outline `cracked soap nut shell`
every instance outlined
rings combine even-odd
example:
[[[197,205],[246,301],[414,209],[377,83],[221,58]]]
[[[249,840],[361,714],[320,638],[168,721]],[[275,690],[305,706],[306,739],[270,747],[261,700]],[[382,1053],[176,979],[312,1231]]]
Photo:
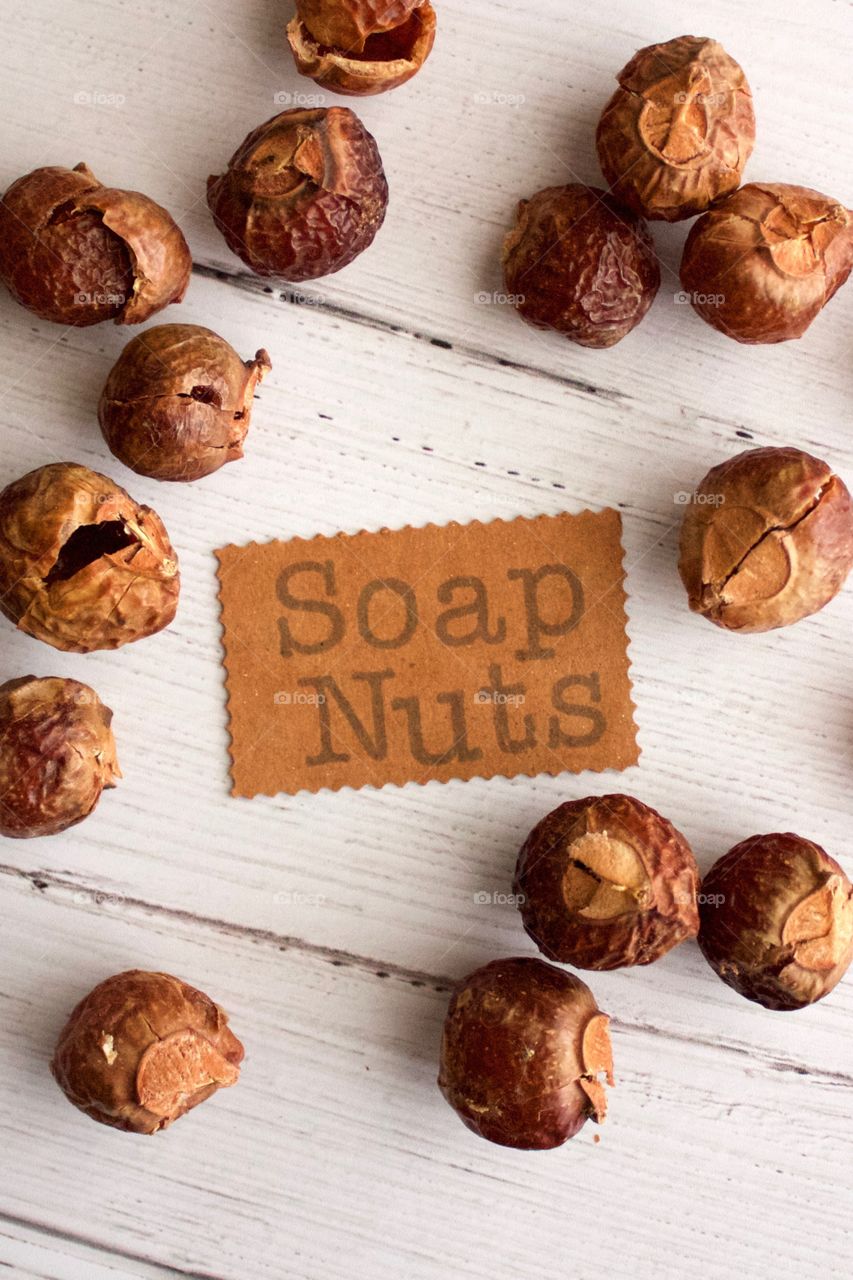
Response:
[[[42,167],[14,182],[0,201],[0,276],[16,300],[45,321],[84,327],[112,319],[118,324],[139,324],[171,303],[181,301],[189,283],[192,261],[184,236],[168,212],[144,194],[103,186],[83,163],[74,168]]]
[[[418,72],[431,52],[435,40],[436,14],[428,0],[297,0],[297,12],[287,29],[288,39],[298,70],[323,87],[339,94],[361,96],[381,93],[405,83]]]
[[[853,564],[853,508],[848,488],[826,463],[794,447],[747,450],[711,470],[702,480],[685,511],[681,533],[679,569],[691,609],[719,626],[733,631],[760,632],[792,624],[822,609],[840,590]]]
[[[751,92],[742,68],[716,41],[700,37],[685,36],[641,49],[618,75],[619,87],[605,108],[597,129],[597,147],[602,170],[615,198],[646,218],[675,221],[694,216],[737,188],[755,142],[755,122]]]
[[[601,1075],[613,1086],[613,1065],[608,1016],[600,1011],[590,990],[580,979],[530,956],[493,961],[470,975],[459,985],[450,1003],[443,1034],[439,1086],[448,1102],[469,1129],[493,1143],[525,1150],[555,1148],[578,1133],[588,1119],[603,1122],[608,1102]]]
[[[94,988],[75,1008],[61,1034],[51,1063],[52,1074],[70,1102],[95,1121],[129,1132],[147,1134],[159,1132],[216,1092],[237,1082],[245,1049],[229,1028],[226,1013],[205,994],[169,974],[133,970],[115,975]]]
[[[847,279],[853,267],[853,214],[837,201],[814,190],[799,186],[755,183],[747,185],[698,220],[688,236],[681,266],[681,283],[696,312],[712,327],[743,344],[769,344],[800,338]]]
[[[253,361],[243,362],[235,350],[212,330],[195,325],[162,325],[147,330],[129,342],[111,371],[99,403],[99,423],[111,452],[136,473],[164,481],[194,481],[243,456],[243,443],[249,427],[255,388],[272,366],[266,350],[259,350]]]
[[[698,870],[691,848],[674,826],[653,809],[628,795],[608,795],[569,802],[552,811],[532,830],[519,854],[514,883],[525,929],[546,957],[586,969],[606,970],[652,963],[698,931]]]
[[[712,867],[703,882],[699,944],[707,960],[721,979],[745,997],[774,1011],[801,1009],[825,997],[841,980],[853,960],[853,887],[840,865],[815,843],[788,833],[757,836],[738,844]]]
[[[353,112],[345,107],[312,110],[292,109],[281,113],[250,133],[232,157],[225,173],[208,179],[208,206],[230,249],[258,275],[295,283],[315,279],[342,269],[371,244],[384,219],[388,200],[388,187],[376,142]]]
[[[73,679],[27,677],[8,681],[0,687],[0,834],[17,839],[54,835],[82,821],[94,810],[104,789],[113,788],[120,776],[111,726],[112,714],[91,688]]]
[[[23,476],[0,493],[0,609],[20,630],[59,649],[76,652],[111,649],[160,631],[173,620],[177,607],[180,582],[177,559],[162,522],[152,509],[138,504],[112,480],[76,463],[61,463],[44,466]]]
[[[648,228],[634,214],[615,205],[603,191],[578,184],[548,188],[519,204],[517,225],[507,236],[502,250],[505,285],[523,319],[535,327],[555,329],[574,342],[589,348],[609,348],[621,340],[645,317],[660,287],[660,269]]]

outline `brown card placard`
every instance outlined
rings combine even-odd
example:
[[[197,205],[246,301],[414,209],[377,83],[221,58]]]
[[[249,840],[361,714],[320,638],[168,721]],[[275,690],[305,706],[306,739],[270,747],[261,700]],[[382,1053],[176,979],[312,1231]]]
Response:
[[[230,719],[233,794],[243,796],[480,777],[626,768],[639,760],[629,674],[620,515],[610,509],[595,513],[443,525],[225,547],[217,551]]]

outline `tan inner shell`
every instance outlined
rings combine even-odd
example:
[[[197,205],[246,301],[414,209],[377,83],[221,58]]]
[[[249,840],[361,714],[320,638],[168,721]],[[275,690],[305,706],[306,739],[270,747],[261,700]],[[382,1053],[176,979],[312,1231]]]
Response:
[[[612,1047],[609,1032],[609,1019],[607,1015],[600,1013],[593,1016],[584,1029],[581,1051],[585,1074],[578,1081],[591,1102],[593,1118],[599,1123],[604,1120],[607,1110],[607,1098],[605,1089],[598,1077],[603,1074],[610,1088],[614,1086]]]
[[[234,1084],[238,1078],[239,1070],[226,1060],[205,1037],[191,1030],[176,1032],[150,1045],[140,1061],[136,1079],[137,1096],[140,1104],[155,1115],[164,1118],[172,1117],[187,1107],[195,1095],[214,1086],[226,1086]]]
[[[811,201],[806,198],[797,202],[796,208],[789,209],[784,202],[779,202],[761,223],[761,229],[773,260],[779,270],[792,277],[807,277],[821,266],[825,252],[846,220],[843,208],[827,209],[825,200]]]
[[[787,529],[768,530],[762,517],[758,512],[742,507],[730,507],[719,512],[714,522],[707,528],[703,550],[703,577],[708,586],[709,603],[713,608],[722,596],[726,604],[742,605],[774,598],[784,590],[792,575],[792,557],[796,548],[786,536]]]
[[[845,882],[837,875],[832,875],[821,887],[801,901],[790,913],[783,928],[782,942],[794,947],[794,962],[803,968],[815,972],[831,971],[848,956],[853,945],[853,899]]]
[[[567,848],[568,861],[562,884],[564,901],[571,912],[590,920],[604,920],[639,911],[649,904],[651,893],[650,881],[643,862],[632,846],[603,832],[595,833],[589,832],[571,842]]]
[[[722,94],[706,68],[693,67],[685,74],[667,76],[644,92],[645,101],[639,124],[639,132],[648,148],[659,155],[668,165],[685,169],[698,168],[705,162],[714,144],[725,146],[736,161],[737,144],[735,139],[726,140],[726,134],[717,128],[717,119],[732,110],[733,94],[726,90]]]

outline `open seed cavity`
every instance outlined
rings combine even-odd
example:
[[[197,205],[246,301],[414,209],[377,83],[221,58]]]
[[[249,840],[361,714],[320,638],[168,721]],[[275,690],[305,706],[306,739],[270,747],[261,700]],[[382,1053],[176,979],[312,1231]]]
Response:
[[[564,900],[570,912],[590,920],[604,920],[639,911],[649,904],[650,896],[650,879],[641,858],[632,846],[606,832],[588,832],[571,842],[567,851],[567,862],[562,885]]]
[[[69,580],[91,564],[107,556],[113,555],[124,549],[138,544],[138,539],[123,520],[117,519],[94,524],[79,525],[63,544],[53,565],[44,579],[45,586],[50,587],[55,583]]]

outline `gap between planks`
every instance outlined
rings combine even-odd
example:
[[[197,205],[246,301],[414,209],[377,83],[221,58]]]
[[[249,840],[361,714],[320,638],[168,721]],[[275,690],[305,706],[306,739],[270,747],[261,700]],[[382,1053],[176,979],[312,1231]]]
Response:
[[[315,943],[303,938],[230,922],[223,919],[150,902],[142,898],[123,896],[122,906],[137,913],[281,951],[293,951],[331,966],[352,968],[372,978],[385,979],[392,978],[416,988],[429,987],[436,995],[450,995],[456,984],[456,978],[415,969]],[[752,1064],[768,1072],[799,1075],[824,1085],[847,1088],[853,1086],[853,1073],[829,1071],[734,1040],[722,1040],[714,1036],[690,1035],[660,1028],[648,1022],[629,1022],[612,1016],[612,1025],[622,1033],[642,1035],[719,1051],[739,1060],[749,1059]],[[51,892],[61,903],[82,892],[80,882],[51,873],[29,871],[0,863],[0,875],[25,883],[43,896]],[[88,888],[87,892],[97,895],[98,889]]]
[[[205,279],[213,280],[259,297],[282,301],[294,306],[391,335],[412,338],[443,350],[453,351],[467,358],[489,366],[521,372],[575,392],[614,404],[628,404],[632,398],[622,391],[556,373],[543,367],[513,360],[479,346],[463,344],[396,322],[386,320],[375,314],[359,311],[319,296],[302,292],[298,286],[282,284],[272,285],[265,283],[263,279],[238,270],[231,271],[223,267],[194,262],[193,274]]]
[[[71,1243],[103,1259],[106,1264],[111,1259],[121,1264],[130,1263],[136,1268],[145,1267],[145,1273],[136,1272],[140,1280],[152,1280],[156,1277],[178,1277],[182,1280],[223,1280],[214,1273],[185,1270],[138,1253],[102,1243],[95,1239],[78,1232],[61,1231],[37,1220],[14,1215],[0,1211],[0,1250],[4,1238],[15,1241],[21,1238],[4,1231],[4,1227],[25,1232],[49,1242]],[[14,1274],[18,1274],[16,1263],[6,1263],[0,1255],[0,1269],[9,1266]],[[75,1259],[74,1254],[62,1249],[57,1250],[64,1258]],[[43,1278],[43,1272],[26,1272],[28,1276]],[[79,1258],[80,1263],[85,1263],[87,1258]]]

